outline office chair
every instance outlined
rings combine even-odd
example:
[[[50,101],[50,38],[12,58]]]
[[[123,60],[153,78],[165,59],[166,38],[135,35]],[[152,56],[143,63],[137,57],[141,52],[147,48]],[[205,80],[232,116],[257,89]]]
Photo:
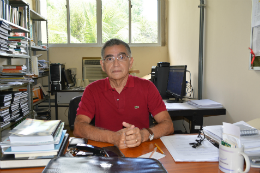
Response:
[[[70,100],[69,107],[68,116],[69,126],[71,130],[74,130],[74,124],[77,112],[77,109],[79,104],[81,100],[81,97],[83,96],[77,96],[75,97]],[[90,123],[91,125],[95,125],[95,116]]]
[[[77,96],[75,97],[70,100],[69,107],[68,116],[69,126],[71,130],[74,130],[74,122],[76,117],[77,111],[78,106],[81,100],[81,97],[83,96]],[[149,125],[150,127],[156,125],[154,124],[158,124],[157,123],[153,117],[152,117],[150,113],[149,116]],[[94,117],[91,122],[90,124],[95,126],[95,117]]]

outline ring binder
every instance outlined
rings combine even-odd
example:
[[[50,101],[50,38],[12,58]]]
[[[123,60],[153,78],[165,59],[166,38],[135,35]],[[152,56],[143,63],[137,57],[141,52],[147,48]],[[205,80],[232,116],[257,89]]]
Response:
[[[240,136],[243,136],[256,135],[258,134],[258,129],[248,126],[247,126],[243,124],[236,124],[236,127],[237,125],[240,129]]]

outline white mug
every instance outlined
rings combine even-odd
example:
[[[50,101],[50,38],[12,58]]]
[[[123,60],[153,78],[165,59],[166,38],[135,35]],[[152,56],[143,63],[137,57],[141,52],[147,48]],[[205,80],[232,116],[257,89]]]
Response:
[[[77,87],[81,87],[82,85],[82,79],[77,79],[76,84]]]
[[[89,80],[88,79],[84,79],[84,84],[85,88],[89,83]]]
[[[229,173],[244,173],[249,171],[250,169],[250,161],[248,157],[243,151],[244,151],[244,147],[243,146],[240,148],[232,148],[224,146],[220,144],[219,147],[219,168],[222,172]],[[244,158],[246,163],[246,168],[244,172],[243,169],[244,171]]]

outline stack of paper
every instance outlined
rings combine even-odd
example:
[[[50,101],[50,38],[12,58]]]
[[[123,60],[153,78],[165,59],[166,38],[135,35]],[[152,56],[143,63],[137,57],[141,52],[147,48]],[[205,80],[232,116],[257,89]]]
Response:
[[[244,136],[240,136],[241,143],[244,147],[244,152],[250,156],[260,155],[260,135],[258,134],[256,135]],[[222,136],[222,125],[218,125],[214,126],[207,126],[203,127],[203,130],[205,134],[206,135],[219,143],[221,142]],[[238,121],[240,122],[234,123],[235,125],[239,124],[243,124],[249,126],[248,124],[243,121]]]
[[[213,101],[209,99],[203,99],[201,100],[191,100],[187,101],[187,103],[195,107],[200,108],[223,108],[223,105],[220,103]]]
[[[177,162],[208,162],[206,161],[214,162],[218,162],[218,156],[219,154],[218,149],[207,140],[206,139],[202,141],[202,145],[196,148],[194,148],[188,143],[194,143],[197,138],[197,135],[173,135],[171,136],[165,136],[160,138],[172,156],[176,163]]]

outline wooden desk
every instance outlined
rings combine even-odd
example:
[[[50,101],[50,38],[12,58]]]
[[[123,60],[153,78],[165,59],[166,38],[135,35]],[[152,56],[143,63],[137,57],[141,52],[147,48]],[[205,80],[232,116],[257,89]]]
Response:
[[[146,142],[135,148],[121,149],[122,153],[127,157],[137,157],[139,156],[147,153],[153,151],[154,147],[155,147],[154,143],[157,143],[162,150],[163,150],[166,155],[164,158],[160,159],[160,161],[168,172],[169,173],[173,173],[171,172],[178,173],[221,173],[221,172],[218,167],[218,162],[175,162],[170,154],[160,139],[156,139],[151,142]],[[43,169],[45,168],[41,167],[39,168],[30,168],[16,169],[12,169],[0,170],[0,173],[41,173]],[[94,145],[100,147],[111,146],[111,144],[92,141],[89,141],[89,144]],[[258,168],[251,168],[249,172],[250,173],[260,173],[260,169]]]

